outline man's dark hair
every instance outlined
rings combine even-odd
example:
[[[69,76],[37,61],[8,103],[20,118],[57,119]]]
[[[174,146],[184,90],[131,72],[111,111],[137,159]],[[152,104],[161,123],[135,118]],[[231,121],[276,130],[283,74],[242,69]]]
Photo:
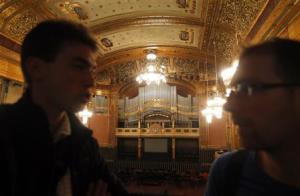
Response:
[[[48,20],[40,23],[27,34],[23,42],[21,52],[21,67],[26,81],[30,84],[30,80],[26,66],[26,62],[29,57],[37,57],[47,62],[51,62],[55,60],[55,58],[62,48],[64,44],[69,43],[78,43],[83,44],[89,47],[94,51],[98,50],[97,43],[86,27],[81,24],[65,20]]]
[[[241,55],[241,58],[255,56],[264,55],[268,55],[274,58],[275,62],[275,73],[285,81],[292,83],[296,83],[300,82],[300,76],[299,78],[300,70],[300,42],[295,40],[278,38],[273,39],[269,40],[260,44],[249,47],[244,50]]]

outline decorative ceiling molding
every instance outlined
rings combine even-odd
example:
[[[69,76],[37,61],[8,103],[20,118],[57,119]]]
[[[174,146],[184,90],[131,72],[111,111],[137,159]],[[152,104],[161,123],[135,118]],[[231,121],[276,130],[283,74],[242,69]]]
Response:
[[[206,80],[212,81],[216,80],[216,67],[211,64],[205,64],[202,60],[196,59],[176,57],[164,57],[160,56],[156,58],[156,63],[166,66],[166,75],[168,80],[177,81],[185,81],[196,85],[203,82],[208,81]],[[123,84],[130,83],[135,80],[136,76],[146,67],[147,63],[146,57],[140,59],[132,60],[113,66],[114,69],[112,71],[112,66],[110,66],[105,69],[96,72],[96,78],[97,84],[102,85],[118,85]]]
[[[32,9],[26,9],[21,14],[17,15],[9,20],[7,24],[5,25],[4,30],[9,37],[14,40],[16,40],[20,43],[23,39],[27,32],[28,32],[40,21],[39,19]]]
[[[121,28],[133,26],[138,26],[159,25],[177,25],[182,24],[191,26],[195,26],[204,27],[206,24],[206,22],[198,18],[187,17],[177,16],[168,16],[164,14],[166,13],[160,13],[159,15],[155,16],[151,15],[147,16],[138,16],[140,17],[132,16],[124,16],[120,19],[113,20],[101,23],[91,27],[91,29],[95,34],[99,34],[111,31],[115,31]],[[216,29],[224,31],[232,32],[235,30],[225,25],[220,24],[215,26]]]
[[[15,42],[1,34],[0,35],[0,46],[2,46],[6,48],[15,52],[20,53],[21,51],[21,46]]]
[[[6,48],[7,47],[0,46],[0,76],[2,76],[14,80],[18,81],[23,82],[24,80],[19,63],[19,57],[18,53],[15,52]]]
[[[289,3],[286,8],[280,16],[280,17],[277,18],[276,21],[275,25],[274,25],[272,30],[267,33],[263,36],[263,39],[266,39],[272,37],[278,36],[283,30],[287,28],[287,27],[293,20],[299,16],[300,12],[300,2],[298,1],[294,1]]]
[[[273,5],[270,1],[270,5],[265,8],[267,9],[271,9],[271,11],[267,10],[266,11],[266,12],[270,12],[264,19],[263,21],[260,21],[259,29],[257,29],[255,35],[251,34],[251,38],[250,36],[247,41],[253,43],[257,43],[259,42],[278,35],[290,22],[292,22],[295,17],[299,15],[300,9],[299,10],[300,4],[299,0],[294,0],[280,1],[278,0],[273,2]]]
[[[25,0],[23,1],[11,1],[11,2],[10,6],[1,8],[4,11],[0,12],[0,19],[2,19],[3,23],[0,23],[1,27],[0,26],[1,32],[1,33],[18,43],[20,44],[22,41],[26,33],[34,27],[37,23],[41,21],[41,16],[40,18],[36,5],[40,2],[36,0]]]
[[[239,43],[244,40],[251,28],[255,23],[259,15],[267,4],[267,1],[263,0],[224,0],[216,2],[216,0],[212,0],[209,4],[208,9],[208,14],[207,19],[208,25],[203,38],[203,42],[202,49],[207,51],[211,53],[215,53],[221,61],[218,62],[221,66],[230,64],[233,59],[239,51]],[[219,31],[214,27],[217,25],[227,25],[230,29],[234,29],[231,32],[227,31]],[[216,50],[214,47],[214,43],[216,43]]]
[[[171,46],[191,47],[198,48],[198,45],[202,43],[203,28],[197,28],[190,26],[169,25],[169,26],[164,25],[158,26],[149,25],[144,27],[145,28],[136,27],[120,29],[118,32],[110,32],[105,34],[101,34],[96,37],[100,44],[100,53],[104,55],[124,49],[128,48],[137,47],[157,46],[166,45]],[[184,32],[189,36],[182,39],[182,32]],[[107,42],[103,42],[104,39]]]
[[[95,35],[99,43],[101,49],[99,53],[98,66],[96,70],[98,86],[105,86],[112,85],[111,88],[117,88],[121,85],[127,85],[126,82],[120,83],[115,80],[131,81],[142,66],[140,60],[145,57],[144,49],[157,49],[158,57],[170,59],[170,66],[168,72],[170,80],[187,82],[196,85],[204,81],[204,75],[203,65],[208,61],[209,79],[213,80],[214,66],[214,55],[216,55],[218,67],[229,64],[236,55],[240,45],[247,39],[261,40],[280,33],[299,13],[300,2],[296,0],[202,0],[138,0],[125,2],[120,0],[41,0],[16,0],[0,1],[0,34],[9,39],[0,39],[0,45],[16,52],[20,52],[20,44],[25,34],[40,21],[50,18],[65,18],[83,23],[88,26]]]
[[[17,66],[19,66],[20,62],[20,55],[16,52],[11,50],[6,47],[4,47],[0,45],[0,56],[1,58],[6,60],[10,62],[9,63],[13,64]]]
[[[229,26],[235,30],[240,36],[244,38],[248,33],[251,29],[252,27],[255,23],[258,17],[268,2],[269,1],[263,0],[223,0],[223,2],[221,12],[219,17],[217,20],[217,24],[224,24]]]
[[[256,34],[262,26],[266,20],[272,12],[274,8],[275,8],[279,1],[268,1],[267,5],[266,5],[256,22],[254,26],[252,27],[245,40],[247,42],[251,41]]]
[[[174,57],[178,56],[184,58],[189,58],[200,59],[203,61],[207,61],[212,64],[214,61],[212,54],[208,53],[206,53],[203,51],[198,49],[192,48],[186,48],[176,46],[172,47],[168,46],[156,46],[154,47],[133,48],[129,48],[125,50],[119,51],[118,52],[103,56],[98,59],[98,65],[97,72],[120,63],[125,62],[131,60],[140,59],[141,57],[145,57],[145,50],[153,49],[157,49],[158,51],[157,55],[159,56]]]
[[[146,0],[148,1],[140,0],[124,2],[119,0],[99,0],[95,1],[85,0],[78,0],[74,1],[68,0],[52,0],[50,1],[41,1],[46,10],[54,16],[57,17],[71,18],[78,21],[82,22],[90,27],[94,26],[105,21],[111,21],[119,18],[123,18],[127,15],[141,16],[149,14],[154,15],[158,15],[155,13],[162,13],[162,15],[178,15],[188,17],[192,17],[201,18],[205,9],[205,5],[208,0],[196,1],[198,0],[191,0],[185,1],[182,5],[182,1],[170,0]],[[81,17],[85,12],[86,17]]]

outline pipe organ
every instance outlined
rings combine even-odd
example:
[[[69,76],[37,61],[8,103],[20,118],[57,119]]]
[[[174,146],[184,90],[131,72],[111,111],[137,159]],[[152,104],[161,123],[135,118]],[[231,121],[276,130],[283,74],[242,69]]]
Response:
[[[190,95],[184,96],[179,95],[177,92],[176,86],[171,86],[165,83],[158,85],[154,84],[148,85],[144,87],[139,87],[138,92],[138,96],[131,98],[126,97],[122,99],[120,99],[118,104],[119,108],[119,120],[119,128],[148,128],[152,127],[171,128],[184,128],[199,128],[199,121],[198,102],[197,98]]]
[[[118,152],[118,157],[130,157],[142,159],[156,160],[185,159],[198,159],[201,139],[200,136],[198,102],[198,98],[191,95],[185,95],[178,91],[177,87],[162,83],[159,85],[153,84],[147,85],[143,87],[139,87],[134,98],[126,96],[118,99],[118,122],[115,134],[117,140]],[[101,95],[97,95],[93,101],[94,112],[105,114],[109,113],[109,107],[111,99]]]
[[[99,113],[106,114],[108,113],[108,101],[107,96],[104,96],[98,95],[93,98],[92,103],[94,109],[93,109],[95,113]]]

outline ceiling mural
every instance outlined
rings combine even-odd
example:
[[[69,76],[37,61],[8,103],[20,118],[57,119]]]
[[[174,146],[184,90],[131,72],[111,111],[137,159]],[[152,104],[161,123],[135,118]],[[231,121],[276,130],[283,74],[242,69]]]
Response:
[[[267,0],[224,0],[223,5],[220,9],[220,14],[217,20],[216,19],[216,23],[225,25],[229,26],[236,31],[241,34],[245,36],[248,32],[248,31],[253,24],[253,23],[259,15],[258,14],[266,4]]]
[[[94,29],[98,29],[96,35],[102,47],[101,51],[104,56],[106,53],[134,47],[143,47],[151,45],[164,45],[190,47],[209,50],[210,39],[215,39],[217,31],[231,31],[231,36],[235,36],[234,33],[237,28],[241,31],[241,35],[247,33],[249,29],[244,29],[251,26],[251,22],[253,23],[265,4],[266,0],[168,0],[109,0],[42,0],[38,1],[30,0],[13,0],[9,1],[1,1],[1,11],[0,18],[3,23],[1,26],[1,32],[19,43],[21,43],[25,33],[30,29],[38,22],[45,18],[50,18],[61,17],[79,21]],[[126,24],[126,20],[133,21],[123,28],[121,28],[113,23],[119,19]],[[145,18],[149,17],[152,19],[140,24],[134,23],[134,18]],[[111,24],[110,31],[105,28],[99,30],[97,27],[107,23]],[[172,20],[161,20],[165,17]]]
[[[248,33],[251,29],[251,26],[254,25],[260,13],[269,1],[263,0],[223,0],[221,5],[216,3],[217,0],[213,1],[210,1],[208,8],[207,22],[210,26],[210,28],[206,28],[203,41],[202,49],[209,51],[213,53],[217,52],[218,57],[223,60],[223,64],[229,63],[236,54],[239,47],[239,42],[245,39]]]
[[[143,28],[137,27],[120,29],[116,32],[112,32],[100,34],[97,38],[100,44],[100,53],[104,54],[128,48],[137,47],[153,46],[166,45],[171,46],[194,47],[198,47],[199,42],[200,34],[203,34],[203,28],[195,28],[187,26],[183,27],[177,26],[167,26],[146,26]]]
[[[4,28],[4,31],[6,31],[8,36],[12,39],[15,40],[23,40],[24,37],[26,33],[36,25],[39,21],[38,17],[34,12],[32,9],[27,9],[21,14],[23,15],[17,15],[10,20],[9,21]],[[27,24],[25,25],[18,25],[20,24]]]
[[[26,33],[40,21],[51,18],[65,18],[83,23],[94,33],[100,47],[96,77],[97,83],[103,85],[122,85],[131,80],[145,67],[145,51],[149,49],[156,49],[158,56],[158,60],[166,65],[167,77],[176,80],[182,80],[194,83],[202,82],[206,79],[215,79],[215,70],[228,65],[232,61],[241,45],[245,41],[269,2],[273,2],[272,9],[284,1],[262,0],[0,0],[0,34],[12,41],[19,47]],[[298,1],[293,1],[295,5]]]
[[[105,85],[110,85],[112,83],[110,78],[111,78],[109,73],[111,73],[107,70],[103,70],[103,71],[97,73],[95,78],[98,84]]]
[[[50,12],[54,15],[58,17],[64,17],[73,18],[77,20],[82,21],[89,26],[93,25],[104,20],[114,17],[114,18],[132,14],[137,13],[148,13],[155,14],[155,12],[160,13],[168,13],[174,15],[180,15],[197,17],[201,17],[201,8],[204,1],[190,0],[146,0],[148,1],[142,0],[79,0],[73,1],[49,0],[45,2],[45,5]]]
[[[137,65],[136,61],[131,61],[120,65],[118,65],[117,70],[118,70],[116,74],[116,76],[118,79],[118,80],[122,82],[127,80],[129,78],[135,75],[137,71]]]

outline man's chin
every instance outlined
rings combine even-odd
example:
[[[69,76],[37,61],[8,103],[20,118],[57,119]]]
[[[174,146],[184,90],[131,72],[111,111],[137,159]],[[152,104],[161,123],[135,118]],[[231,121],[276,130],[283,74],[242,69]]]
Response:
[[[66,112],[73,113],[77,113],[81,111],[85,108],[86,105],[85,104],[81,104],[79,105],[70,107],[66,109],[68,111]]]
[[[257,139],[254,134],[253,129],[249,127],[241,126],[242,127],[238,127],[239,137],[240,135],[241,146],[247,149],[256,149],[258,145]]]
[[[84,110],[84,109],[86,106],[86,104],[83,104],[79,105],[76,109],[77,112]]]
[[[245,138],[241,137],[240,139],[241,143],[241,146],[246,149],[251,150],[256,150],[261,149],[261,145],[256,139],[252,138]]]
[[[241,147],[242,147],[249,150],[255,150],[257,148],[255,144],[252,142],[245,141],[241,140]]]

